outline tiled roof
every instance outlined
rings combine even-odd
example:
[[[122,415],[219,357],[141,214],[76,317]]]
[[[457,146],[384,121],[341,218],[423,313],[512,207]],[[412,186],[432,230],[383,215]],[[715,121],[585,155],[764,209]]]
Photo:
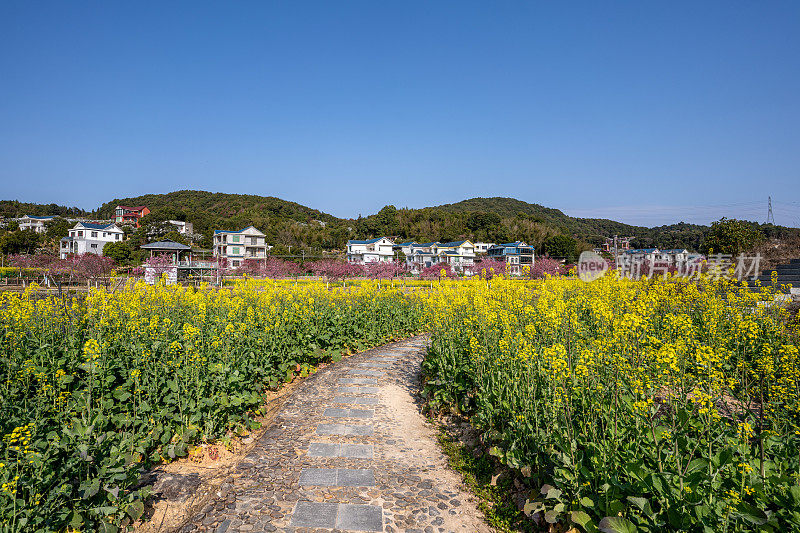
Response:
[[[175,242],[171,240],[165,240],[152,243],[145,244],[139,247],[143,249],[160,250],[178,250],[180,251],[191,250],[191,247],[180,243]]]
[[[386,237],[379,237],[374,239],[366,240],[350,240],[349,239],[348,244],[372,244],[381,240],[385,238]]]
[[[659,252],[660,251],[656,248],[649,248],[645,249],[631,249],[626,251],[625,253],[630,254],[654,253]]]
[[[112,226],[114,226],[114,224],[101,224],[85,222],[79,222],[80,225],[87,229],[100,230],[104,230]]]
[[[467,242],[469,241],[467,240],[463,240],[461,241],[455,241],[444,243],[443,243],[439,246],[446,247],[457,247],[462,245]]]
[[[49,220],[55,218],[55,215],[45,216],[34,216],[26,215],[24,216],[30,219],[43,220]]]
[[[214,234],[219,234],[224,233],[235,234],[242,233],[248,229],[251,228],[255,229],[261,233],[258,229],[251,225],[237,231],[229,230],[214,230]]]

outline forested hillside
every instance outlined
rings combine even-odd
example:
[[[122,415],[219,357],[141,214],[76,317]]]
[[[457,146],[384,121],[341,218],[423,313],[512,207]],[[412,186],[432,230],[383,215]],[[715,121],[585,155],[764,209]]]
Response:
[[[53,215],[57,215],[67,217],[81,217],[90,215],[87,211],[76,207],[70,207],[58,205],[54,203],[48,204],[25,203],[14,200],[0,200],[0,217],[7,218],[17,218],[26,215],[40,216]]]
[[[155,223],[172,219],[192,222],[196,233],[206,236],[204,245],[209,246],[211,233],[216,229],[237,230],[253,225],[266,234],[268,242],[286,246],[327,249],[341,248],[349,237],[347,227],[342,220],[318,210],[273,197],[185,190],[162,194],[151,194],[130,198],[114,199],[102,205],[99,210],[102,216],[111,218],[116,205],[136,206],[146,205],[152,213],[143,219],[143,223]]]
[[[457,203],[419,209],[398,209],[388,206],[375,215],[357,221],[357,233],[370,235],[389,234],[416,240],[471,238],[478,241],[499,242],[523,240],[538,247],[550,236],[560,234],[569,235],[588,245],[601,245],[605,237],[614,235],[635,237],[634,245],[638,247],[685,247],[691,249],[699,249],[708,230],[707,226],[683,223],[653,228],[634,226],[610,220],[569,217],[559,210],[525,202],[514,198],[493,198],[474,198]]]
[[[146,205],[152,212],[142,221],[146,226],[172,219],[193,222],[195,232],[202,235],[198,243],[204,246],[210,246],[213,229],[240,229],[252,224],[265,233],[269,243],[275,245],[277,253],[287,253],[291,245],[293,251],[342,250],[348,239],[360,239],[388,235],[402,240],[431,241],[446,241],[468,238],[474,241],[499,242],[523,240],[543,251],[549,238],[564,235],[574,238],[579,249],[602,245],[604,238],[615,235],[634,237],[634,247],[684,248],[700,251],[710,227],[680,222],[670,225],[651,228],[629,225],[611,220],[570,217],[559,210],[511,198],[473,198],[456,203],[418,209],[385,207],[375,214],[357,219],[342,219],[306,206],[272,197],[185,190],[162,194],[151,194],[130,198],[120,198],[109,201],[93,212],[51,204],[29,204],[12,201],[0,201],[0,216],[17,217],[26,214],[45,215],[50,214],[88,216],[111,219],[115,205]],[[778,226],[749,223],[770,239],[796,239],[800,230]]]

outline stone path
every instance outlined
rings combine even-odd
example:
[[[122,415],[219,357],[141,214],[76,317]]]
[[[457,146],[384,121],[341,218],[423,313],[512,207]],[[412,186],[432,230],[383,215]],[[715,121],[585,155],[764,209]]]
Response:
[[[298,533],[331,531],[406,532],[490,532],[470,496],[461,490],[459,477],[449,469],[436,443],[435,431],[425,421],[414,402],[425,339],[415,338],[357,354],[328,367],[307,379],[284,405],[251,453],[238,465],[232,482],[224,484],[214,499],[205,505],[182,530],[224,533],[232,531],[282,531]]]

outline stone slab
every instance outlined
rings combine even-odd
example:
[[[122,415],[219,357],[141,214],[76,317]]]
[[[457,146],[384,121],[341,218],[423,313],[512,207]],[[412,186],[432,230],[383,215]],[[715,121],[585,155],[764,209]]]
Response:
[[[316,433],[319,435],[331,435],[354,436],[370,436],[374,434],[374,429],[372,425],[356,425],[334,424],[321,424],[317,426]]]
[[[333,403],[350,405],[350,404],[373,405],[377,405],[380,399],[373,397],[349,396],[338,396],[333,399]]]
[[[339,504],[335,527],[340,530],[378,532],[383,531],[383,522],[382,507],[373,505],[355,504]]]
[[[375,479],[373,470],[369,469],[348,469],[314,468],[307,468],[302,470],[299,479],[299,485],[304,486],[354,487],[366,487],[375,485]]]
[[[377,387],[369,387],[365,386],[361,387],[351,386],[344,387],[337,387],[337,394],[374,394],[379,392],[381,390]]]
[[[368,376],[376,377],[380,377],[385,376],[385,372],[374,370],[357,369],[353,369],[348,372],[349,375]]]
[[[323,414],[324,417],[339,418],[355,418],[364,419],[373,418],[374,410],[360,409],[332,408],[326,408]]]
[[[337,481],[338,474],[337,469],[311,468],[306,468],[301,471],[299,481],[299,485],[325,486],[335,486],[339,483]]]
[[[377,385],[377,379],[367,378],[339,378],[338,383],[345,385]]]
[[[332,528],[336,528],[339,503],[318,502],[300,501],[296,504],[290,524],[294,527],[309,527]]]
[[[327,443],[313,442],[309,444],[308,457],[319,457],[323,458],[340,457],[356,459],[371,459],[373,455],[373,445],[342,443]]]
[[[372,469],[337,469],[337,486],[350,487],[373,486],[375,485],[375,477]]]

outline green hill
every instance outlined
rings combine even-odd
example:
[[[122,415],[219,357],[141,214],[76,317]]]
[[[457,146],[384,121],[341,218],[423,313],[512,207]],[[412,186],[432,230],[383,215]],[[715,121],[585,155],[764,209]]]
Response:
[[[63,206],[54,203],[48,204],[40,204],[20,202],[15,200],[0,200],[0,217],[9,218],[18,218],[25,215],[42,216],[52,215],[81,217],[90,215],[89,213],[80,208]]]
[[[302,246],[310,248],[339,248],[348,238],[346,229],[339,218],[296,203],[273,197],[186,190],[161,194],[149,194],[135,197],[114,199],[102,205],[99,209],[101,217],[112,218],[116,205],[136,206],[145,205],[151,210],[145,222],[156,222],[166,220],[185,220],[193,223],[195,232],[206,236],[205,245],[210,245],[209,238],[215,229],[239,230],[252,224],[266,234],[268,242],[281,244],[285,246]]]
[[[380,234],[396,235],[403,239],[422,241],[435,240],[454,240],[464,238],[481,241],[500,242],[523,240],[539,248],[547,237],[557,234],[567,234],[589,245],[597,246],[603,243],[605,237],[614,235],[634,237],[633,244],[638,247],[683,247],[695,250],[699,248],[708,230],[707,226],[683,223],[653,228],[630,225],[611,220],[570,217],[559,210],[510,198],[494,197],[490,198],[474,198],[455,203],[419,209],[398,209],[388,206],[376,214],[357,221],[356,232],[361,236],[376,236]]]
[[[115,205],[147,206],[152,212],[143,222],[147,224],[172,219],[193,222],[195,232],[204,236],[202,244],[209,247],[213,229],[240,229],[252,224],[265,233],[268,241],[284,253],[290,245],[293,250],[343,249],[348,239],[375,237],[385,235],[421,242],[454,240],[468,238],[474,241],[499,242],[523,240],[540,249],[544,240],[553,235],[564,234],[575,237],[585,247],[601,245],[606,237],[616,235],[634,237],[633,246],[646,247],[700,249],[708,231],[708,226],[680,223],[651,228],[630,225],[611,220],[571,217],[559,210],[512,198],[498,197],[468,199],[455,203],[417,209],[385,207],[375,214],[355,220],[339,218],[303,205],[273,197],[185,190],[161,194],[150,194],[128,198],[117,198],[106,203],[90,215],[100,218],[112,218]],[[49,204],[27,204],[14,201],[0,201],[0,216],[17,217],[27,213],[38,215],[75,213],[84,216],[90,214],[82,210]],[[786,232],[798,232],[790,229],[753,223],[769,237],[782,238]]]

